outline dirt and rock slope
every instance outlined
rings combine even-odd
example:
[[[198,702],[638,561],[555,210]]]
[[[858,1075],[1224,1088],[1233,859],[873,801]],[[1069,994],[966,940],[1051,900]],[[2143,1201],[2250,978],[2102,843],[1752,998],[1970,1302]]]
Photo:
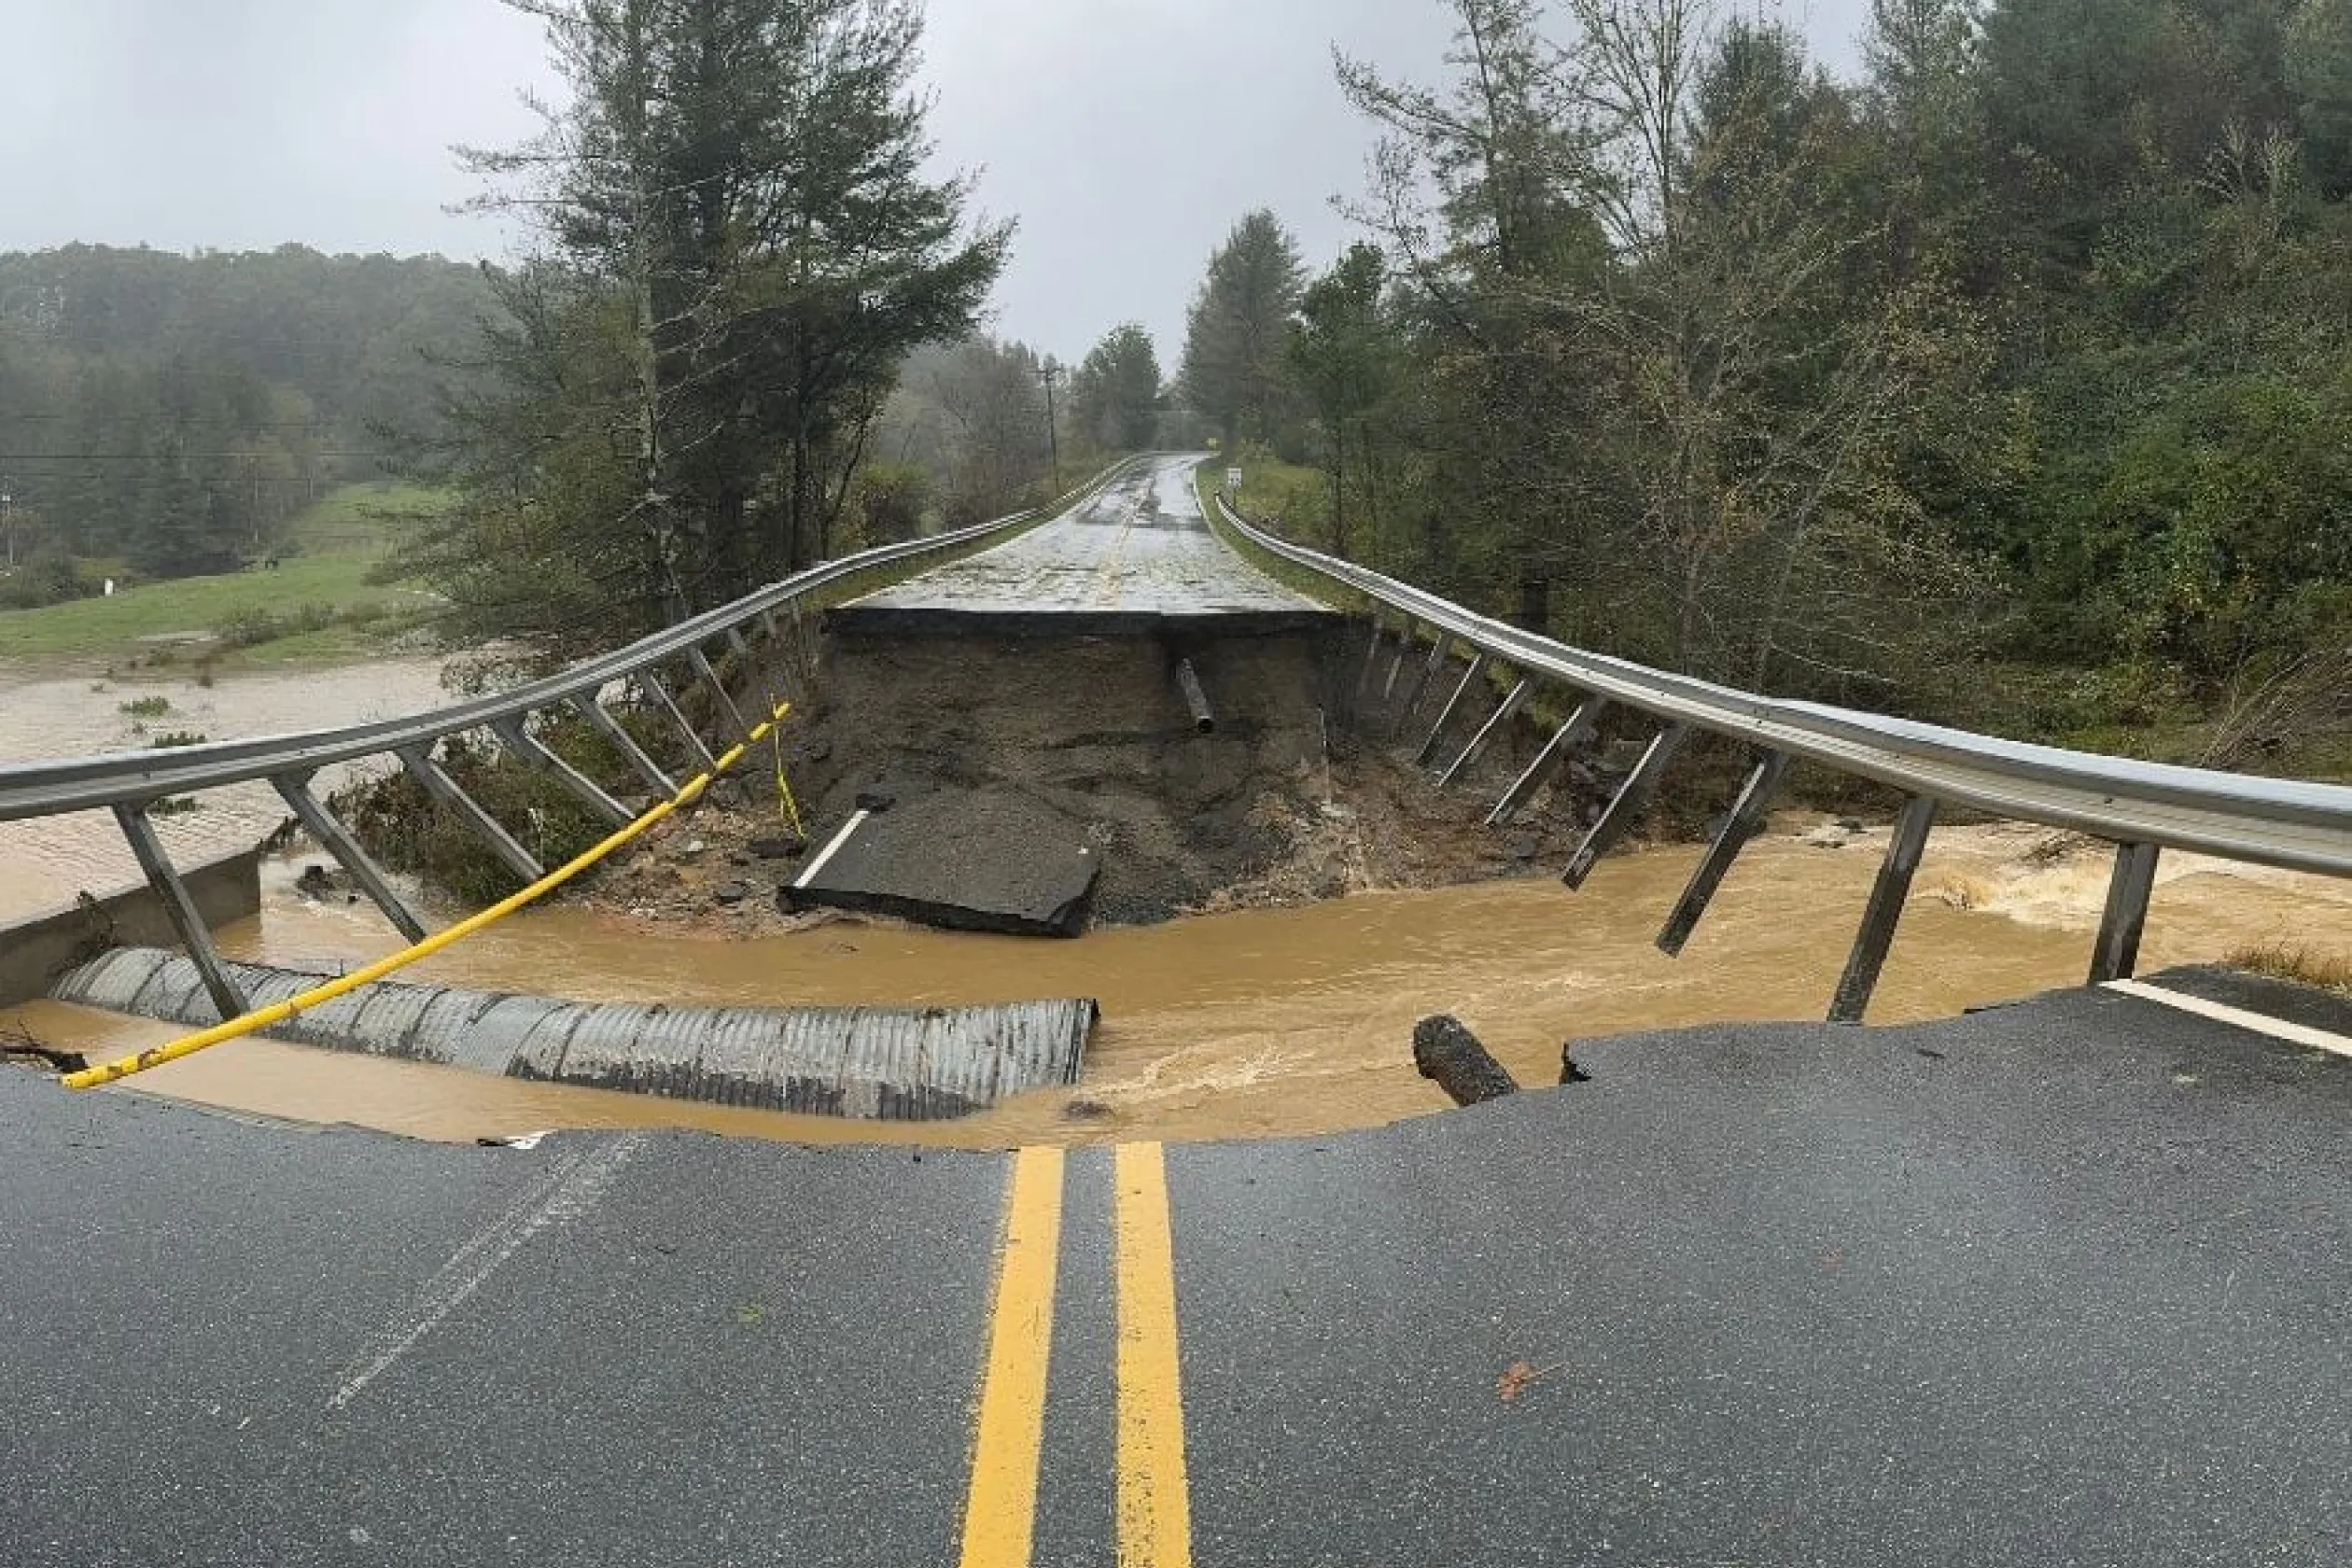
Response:
[[[705,807],[666,824],[596,882],[589,897],[640,919],[717,925],[749,934],[828,917],[780,911],[775,895],[861,803],[920,799],[944,848],[962,857],[1089,846],[1103,861],[1093,906],[1097,923],[1137,924],[1197,910],[1309,902],[1364,889],[1447,885],[1565,860],[1606,775],[1574,763],[1505,830],[1483,826],[1484,810],[1519,763],[1518,736],[1505,738],[1467,787],[1445,791],[1409,759],[1441,703],[1434,695],[1418,720],[1351,712],[1358,668],[1332,633],[1295,632],[1175,644],[1155,637],[830,637],[760,671],[746,684],[754,697],[798,693],[777,745],[750,759]],[[1200,734],[1174,679],[1177,658],[1190,657],[1216,716],[1213,733]],[[774,781],[779,763],[799,812],[797,835]]]

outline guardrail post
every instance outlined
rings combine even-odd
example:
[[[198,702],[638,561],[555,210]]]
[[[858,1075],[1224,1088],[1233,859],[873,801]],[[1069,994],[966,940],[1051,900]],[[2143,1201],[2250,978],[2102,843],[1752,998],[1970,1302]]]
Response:
[[[1532,680],[1521,677],[1453,762],[1438,777],[1439,788],[1448,787],[1480,753],[1493,735],[1517,713],[1532,692]]]
[[[1861,925],[1836,989],[1828,1014],[1828,1022],[1856,1024],[1862,1021],[1882,970],[1937,812],[1937,803],[1932,797],[1911,796],[1900,813],[1869,896]]]
[[[747,735],[752,726],[728,693],[714,668],[699,648],[690,648],[687,652],[688,660],[697,676],[706,683],[735,725],[732,735],[738,737]]]
[[[1739,854],[1760,828],[1790,760],[1785,753],[1771,751],[1758,761],[1657,938],[1656,945],[1670,957],[1678,957]]]
[[[2134,973],[2154,882],[2160,847],[2151,843],[2118,844],[2102,920],[2095,942],[2089,977],[2092,986],[2129,977]]]
[[[729,626],[724,634],[732,652],[737,659],[748,659],[750,651],[750,644],[737,626]]]
[[[1394,657],[1382,688],[1380,700],[1384,706],[1392,703],[1402,668],[1411,647],[1414,624],[1409,617],[1400,628]]]
[[[1688,726],[1678,721],[1670,722],[1654,736],[1633,770],[1572,856],[1561,880],[1572,889],[1579,889],[1602,856],[1619,840],[1646,807],[1665,772],[1687,736]]]
[[[1486,666],[1488,656],[1483,651],[1474,651],[1473,656],[1460,680],[1415,756],[1415,765],[1425,765],[1433,755],[1443,735],[1465,699],[1468,693]]]
[[[596,700],[594,692],[575,693],[569,699],[570,706],[603,735],[657,793],[674,797],[679,787],[624,729]]]
[[[545,875],[544,868],[430,756],[429,744],[399,749],[395,754],[430,795],[455,812],[510,869],[517,873],[525,883],[535,882]]]
[[[508,749],[518,756],[552,773],[578,799],[618,827],[632,820],[632,814],[604,790],[529,734],[525,716],[511,715],[490,721],[490,727]]]
[[[1377,606],[1369,616],[1370,632],[1354,699],[1354,707],[1360,713],[1364,708],[1370,691],[1379,653],[1383,641],[1384,630]]]
[[[1417,678],[1405,703],[1392,717],[1392,734],[1400,733],[1407,722],[1418,712],[1430,686],[1447,656],[1450,640],[1447,634],[1439,630],[1434,637],[1431,654]]]
[[[346,828],[308,789],[310,774],[291,774],[273,777],[271,783],[305,828],[344,869],[404,938],[413,944],[426,940],[426,928],[397,896],[385,876]]]
[[[200,910],[165,853],[142,804],[117,804],[112,810],[143,874],[163,899],[166,915],[194,963],[223,1022],[249,1012],[247,999],[221,962]]]
[[[687,743],[691,760],[699,762],[703,772],[715,770],[716,760],[657,675],[650,667],[637,672],[634,678],[645,689],[652,693],[657,703],[667,714]]]
[[[1506,826],[1533,793],[1545,772],[1562,755],[1577,747],[1592,733],[1607,705],[1605,699],[1589,694],[1556,731],[1486,817],[1485,824],[1490,827]]]

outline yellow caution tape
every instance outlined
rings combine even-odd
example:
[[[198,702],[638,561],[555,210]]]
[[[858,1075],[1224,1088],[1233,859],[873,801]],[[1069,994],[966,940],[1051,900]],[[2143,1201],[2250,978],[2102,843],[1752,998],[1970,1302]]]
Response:
[[[700,797],[718,776],[724,774],[778,724],[790,708],[788,703],[773,706],[770,718],[717,760],[710,769],[683,784],[673,797],[657,805],[591,848],[508,898],[403,950],[283,1001],[126,1057],[63,1076],[60,1081],[68,1088],[80,1089],[101,1085],[268,1028],[414,963],[525,907],[636,839],[652,825]]]
[[[806,838],[795,798],[787,780],[781,744],[781,732],[779,727],[771,735],[774,761],[775,778],[779,805],[791,830],[796,836]],[[771,692],[769,697],[771,707],[777,707]],[[790,707],[786,704],[777,709],[779,713]]]

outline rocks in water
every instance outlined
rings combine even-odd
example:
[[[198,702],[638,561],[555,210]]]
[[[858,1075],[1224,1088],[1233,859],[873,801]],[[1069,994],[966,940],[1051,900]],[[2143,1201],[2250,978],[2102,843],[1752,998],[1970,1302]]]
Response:
[[[358,896],[348,875],[339,868],[331,869],[317,862],[306,865],[293,886],[300,896],[315,902],[355,902]]]
[[[1436,1015],[1420,1020],[1413,1031],[1413,1057],[1420,1074],[1435,1082],[1459,1106],[1468,1106],[1518,1092],[1519,1085],[1469,1029],[1451,1015]]]

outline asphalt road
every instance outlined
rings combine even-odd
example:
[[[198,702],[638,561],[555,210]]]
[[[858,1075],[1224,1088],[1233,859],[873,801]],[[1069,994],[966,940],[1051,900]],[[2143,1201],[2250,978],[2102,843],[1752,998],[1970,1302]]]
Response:
[[[1935,1026],[1715,1028],[1580,1045],[1590,1083],[1325,1141],[995,1155],[786,1147],[680,1134],[555,1135],[529,1150],[455,1148],[245,1123],[109,1091],[72,1098],[32,1072],[0,1071],[8,1177],[0,1227],[0,1564],[2342,1564],[2352,1543],[2352,1062],[2110,991],[2077,991]]]
[[[1295,630],[1328,623],[1336,612],[1289,590],[1246,563],[1210,531],[1190,479],[1197,457],[1161,457],[1144,471],[1122,478],[1070,512],[1006,543],[827,612],[827,627],[849,635],[973,634],[975,630],[1092,636],[1160,631],[1213,624],[1223,632]]]

